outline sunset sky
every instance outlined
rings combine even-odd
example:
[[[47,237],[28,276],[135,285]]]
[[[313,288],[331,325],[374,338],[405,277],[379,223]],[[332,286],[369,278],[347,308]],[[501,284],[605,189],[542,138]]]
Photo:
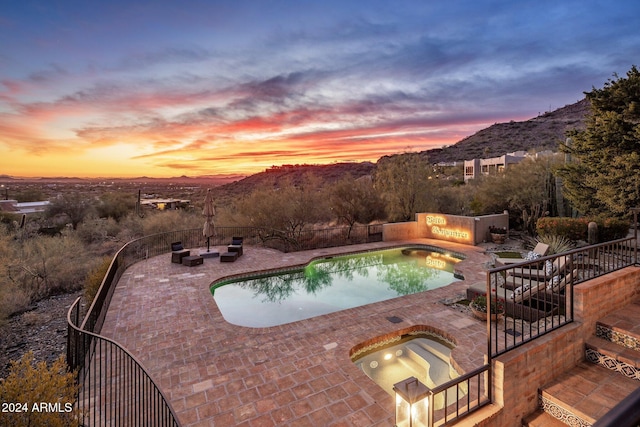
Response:
[[[22,0],[5,2],[0,10],[0,174],[16,176],[45,176],[112,177],[247,174],[283,164],[376,160],[383,155],[406,151],[420,151],[453,143],[496,122],[527,119],[580,100],[586,92],[640,64],[640,1],[549,1],[411,0],[169,1]]]

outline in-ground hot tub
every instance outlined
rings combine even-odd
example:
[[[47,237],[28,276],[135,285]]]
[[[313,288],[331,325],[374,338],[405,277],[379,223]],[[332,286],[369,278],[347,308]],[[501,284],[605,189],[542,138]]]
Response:
[[[434,333],[420,332],[395,337],[391,339],[364,347],[351,356],[353,362],[371,379],[391,395],[395,395],[393,385],[412,376],[430,388],[434,388],[460,376],[450,362],[450,354],[455,345]],[[457,394],[454,385],[449,392],[447,405],[454,403],[457,398],[467,394],[467,390],[460,389]],[[440,409],[444,407],[444,398],[440,395],[435,395],[434,409]]]

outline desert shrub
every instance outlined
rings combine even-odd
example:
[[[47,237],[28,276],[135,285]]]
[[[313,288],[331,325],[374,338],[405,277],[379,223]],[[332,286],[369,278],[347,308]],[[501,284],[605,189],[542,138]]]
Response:
[[[11,314],[22,311],[30,305],[31,299],[29,292],[10,282],[2,281],[0,284],[0,325],[4,324],[6,320]]]
[[[14,264],[13,270],[15,279],[26,289],[31,291],[34,300],[58,293],[74,291],[82,288],[84,284],[83,280],[91,266],[93,258],[86,250],[85,246],[80,239],[75,236],[71,235],[63,237],[36,237],[26,240],[21,247],[19,261]]]
[[[582,240],[586,240],[589,220],[585,218],[555,217],[544,217],[537,220],[536,230],[539,235],[552,236],[563,236],[573,241]]]
[[[19,361],[12,361],[9,374],[5,379],[0,380],[0,402],[21,404],[22,412],[12,411],[5,412],[0,415],[3,425],[12,426],[79,426],[78,412],[74,405],[77,393],[77,387],[73,373],[68,372],[63,356],[61,356],[49,366],[44,361],[35,364],[33,352],[29,351]],[[56,411],[39,411],[41,403],[55,405]]]
[[[84,242],[88,244],[99,243],[109,240],[115,240],[121,230],[121,226],[112,218],[88,218],[77,226],[77,234],[82,240]]]
[[[599,242],[603,242],[625,237],[629,230],[629,222],[623,220],[612,218],[579,218],[557,217],[546,217],[538,220],[536,230],[539,235],[554,236],[563,236],[573,241],[582,240],[587,240],[588,224],[593,221],[598,225],[598,236]]]
[[[171,211],[163,211],[150,213],[142,219],[143,236],[164,232],[197,228],[203,227],[204,221],[204,217],[199,213],[189,212],[181,210],[175,210]]]
[[[102,282],[111,263],[112,258],[108,257],[103,257],[101,262],[89,271],[86,277],[86,281],[84,291],[84,296],[86,301],[88,305],[90,305],[98,291]]]
[[[603,242],[626,237],[630,228],[630,222],[615,218],[597,218],[593,220],[598,224],[598,236],[599,242]]]
[[[14,240],[7,236],[0,233],[0,322],[4,321],[7,317],[26,308],[35,301],[59,293],[75,291],[82,288],[88,271],[95,265],[95,257],[88,253],[80,240],[74,236],[58,237],[50,237],[36,236],[20,241]]]

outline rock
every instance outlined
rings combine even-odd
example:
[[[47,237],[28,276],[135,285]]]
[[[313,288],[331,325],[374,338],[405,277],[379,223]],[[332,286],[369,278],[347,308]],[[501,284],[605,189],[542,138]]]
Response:
[[[66,318],[68,309],[81,292],[59,295],[40,301],[33,305],[29,311],[25,311],[8,319],[6,323],[0,327],[0,378],[4,378],[8,375],[11,361],[20,359],[27,352],[33,350],[36,362],[44,361],[50,363],[56,360],[60,355],[64,355],[66,350],[67,323]]]

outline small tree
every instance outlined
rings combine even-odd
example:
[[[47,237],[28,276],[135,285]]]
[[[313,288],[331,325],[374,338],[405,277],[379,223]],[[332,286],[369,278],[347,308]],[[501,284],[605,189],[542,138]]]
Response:
[[[20,405],[0,414],[2,425],[19,427],[28,426],[66,427],[79,425],[79,414],[75,402],[78,389],[73,373],[69,372],[62,355],[48,367],[46,362],[35,363],[33,352],[29,351],[20,360],[11,362],[10,372],[6,379],[0,380],[0,402],[8,404]]]
[[[374,185],[382,194],[386,202],[387,210],[392,220],[408,221],[412,219],[416,212],[428,210],[433,200],[433,187],[429,180],[429,176],[431,172],[431,166],[426,157],[418,153],[405,153],[403,154],[381,159],[378,163],[375,174]]]
[[[133,194],[117,192],[110,192],[102,195],[96,207],[99,216],[103,218],[112,218],[118,222],[128,214],[134,210],[136,205],[136,200]]]
[[[349,227],[348,238],[355,223],[368,223],[375,220],[384,218],[384,203],[373,187],[371,180],[366,177],[358,179],[354,179],[351,175],[347,175],[333,186],[329,191],[329,203],[332,214],[336,216],[339,221],[346,223]]]
[[[87,197],[75,192],[66,192],[52,200],[46,211],[46,216],[50,218],[62,214],[66,215],[71,223],[74,230],[77,229],[78,224],[83,221],[92,208],[92,203]]]
[[[475,186],[475,192],[473,206],[476,210],[475,214],[488,213],[495,213],[508,209],[521,222],[523,229],[533,236],[535,234],[537,220],[552,210],[552,205],[555,200],[554,189],[553,170],[557,160],[553,157],[534,159],[527,159],[516,165],[509,166],[504,173],[481,178],[478,182],[468,184]]]
[[[242,214],[237,216],[237,220],[244,225],[267,228],[286,232],[285,233],[288,238],[297,239],[306,226],[328,219],[325,199],[318,180],[308,174],[303,180],[301,184],[295,185],[289,180],[285,180],[277,185],[269,183],[255,190],[244,199],[237,203],[237,211]]]

